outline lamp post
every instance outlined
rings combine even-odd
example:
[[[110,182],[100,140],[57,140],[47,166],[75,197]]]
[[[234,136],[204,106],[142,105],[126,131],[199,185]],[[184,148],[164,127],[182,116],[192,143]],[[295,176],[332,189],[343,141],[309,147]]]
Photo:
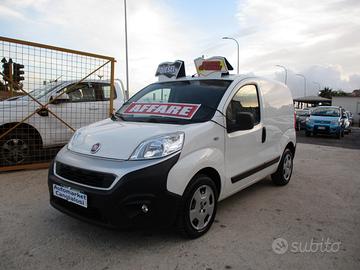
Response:
[[[294,75],[299,76],[303,78],[304,80],[304,98],[306,95],[306,87],[307,83],[306,78],[303,74],[296,74]]]
[[[237,74],[239,74],[239,45],[238,41],[234,38],[230,37],[224,37],[221,39],[226,39],[235,41],[237,45]]]
[[[285,73],[285,79],[284,80],[286,86],[287,84],[287,76],[288,72],[286,67],[281,65],[276,65],[276,66],[284,69]]]
[[[125,62],[126,74],[126,87],[125,94],[127,100],[129,97],[129,82],[128,65],[128,48],[127,31],[127,15],[126,0],[124,0],[124,9],[125,27],[125,54],[126,58]]]

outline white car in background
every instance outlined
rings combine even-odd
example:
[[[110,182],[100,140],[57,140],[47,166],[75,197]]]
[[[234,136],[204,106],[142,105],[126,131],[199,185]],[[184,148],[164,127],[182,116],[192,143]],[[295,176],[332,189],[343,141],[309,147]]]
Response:
[[[27,161],[34,155],[34,151],[48,147],[58,146],[66,144],[73,134],[73,130],[76,130],[82,127],[109,117],[110,109],[110,82],[103,80],[87,80],[80,83],[77,81],[61,81],[52,83],[38,89],[33,90],[29,94],[36,99],[39,103],[35,101],[27,95],[16,97],[0,102],[0,166],[21,164]],[[113,103],[115,111],[121,107],[124,102],[124,90],[121,81],[115,79],[115,90]],[[13,131],[7,133],[9,129],[20,123]],[[45,110],[40,104],[44,105],[50,102]],[[56,99],[54,98],[67,91],[67,92]],[[56,116],[49,112],[53,112]],[[31,116],[32,112],[36,112]]]

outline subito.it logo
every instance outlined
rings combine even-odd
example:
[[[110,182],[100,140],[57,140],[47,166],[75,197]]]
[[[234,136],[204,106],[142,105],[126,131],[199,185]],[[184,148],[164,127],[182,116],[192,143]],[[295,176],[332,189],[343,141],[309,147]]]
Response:
[[[285,254],[288,249],[288,243],[285,239],[281,238],[278,238],[273,241],[272,246],[273,251],[277,254]]]

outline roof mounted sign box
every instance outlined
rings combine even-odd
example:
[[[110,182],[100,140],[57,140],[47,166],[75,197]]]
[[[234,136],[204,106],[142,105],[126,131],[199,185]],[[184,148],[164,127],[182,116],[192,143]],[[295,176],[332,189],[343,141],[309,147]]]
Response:
[[[218,78],[222,76],[223,75],[227,75],[229,74],[229,70],[233,70],[233,68],[226,58],[224,57],[219,56],[215,56],[207,59],[200,57],[194,60],[197,72],[200,78],[201,77],[213,77]]]
[[[160,81],[175,79],[186,76],[185,71],[185,66],[184,61],[180,60],[176,60],[175,62],[164,62],[160,64],[159,65],[155,74],[155,76],[158,76]]]

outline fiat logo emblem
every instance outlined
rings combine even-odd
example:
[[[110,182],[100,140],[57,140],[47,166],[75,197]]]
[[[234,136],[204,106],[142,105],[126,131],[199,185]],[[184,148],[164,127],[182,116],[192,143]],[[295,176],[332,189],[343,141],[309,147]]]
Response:
[[[99,143],[97,143],[93,145],[91,149],[91,153],[94,154],[99,151],[100,147],[101,149],[101,144]]]

